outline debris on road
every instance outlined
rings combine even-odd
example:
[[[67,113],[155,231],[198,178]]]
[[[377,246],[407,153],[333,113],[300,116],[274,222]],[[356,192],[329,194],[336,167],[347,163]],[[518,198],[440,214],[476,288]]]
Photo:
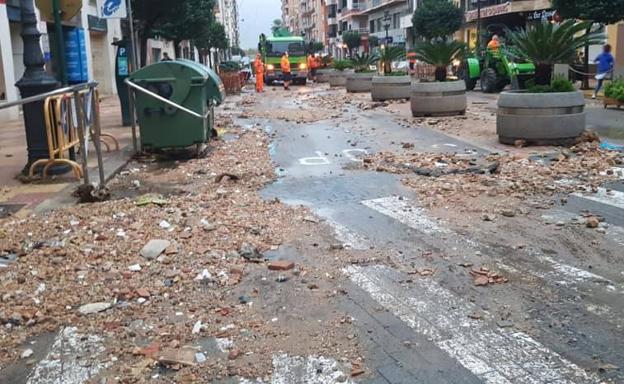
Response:
[[[470,274],[473,278],[474,286],[486,286],[492,284],[499,284],[506,283],[510,280],[495,272],[490,271],[488,268],[482,267],[478,269],[472,268]]]

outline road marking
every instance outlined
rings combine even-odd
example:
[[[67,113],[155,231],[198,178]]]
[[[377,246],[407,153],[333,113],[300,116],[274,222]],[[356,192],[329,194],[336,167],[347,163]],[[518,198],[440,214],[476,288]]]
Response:
[[[585,199],[597,202],[602,204],[609,205],[616,207],[620,209],[624,209],[624,192],[616,191],[615,190],[607,191],[607,189],[600,187],[595,194],[585,195],[587,194],[574,193],[573,196],[579,197]]]
[[[302,165],[310,166],[329,165],[330,161],[325,157],[323,152],[319,151],[315,151],[316,156],[318,157],[312,157],[300,158],[298,162]]]
[[[342,371],[343,367],[336,360],[319,356],[309,356],[305,357],[297,356],[290,356],[282,353],[273,356],[272,362],[273,366],[273,373],[269,382],[267,382],[262,379],[248,380],[250,379],[241,379],[239,384],[260,384],[264,383],[279,384],[291,384],[295,383],[318,384],[325,384],[344,383],[351,384],[354,382]]]
[[[483,312],[475,305],[460,298],[431,279],[418,279],[413,281],[413,288],[406,289],[395,281],[401,280],[401,275],[397,271],[385,266],[375,266],[367,267],[349,266],[342,270],[355,284],[364,290],[383,307],[392,313],[421,335],[425,336],[484,382],[490,384],[527,384],[553,382],[584,384],[599,382],[598,378],[546,347],[526,334],[502,329],[492,329],[488,325],[492,320],[486,312],[482,321],[472,320],[468,316],[476,311]]]
[[[359,149],[355,148],[357,149],[347,149],[342,151],[345,157],[355,162],[362,162],[363,160],[358,157],[358,154],[363,155],[361,154],[365,155],[369,153],[365,150],[363,149]],[[356,154],[354,156],[353,152],[354,153]]]
[[[339,223],[328,217],[325,218],[327,222],[334,230],[336,239],[342,243],[346,247],[356,250],[366,250],[370,249],[369,243],[365,238],[354,232],[345,226]]]
[[[429,218],[425,210],[415,206],[409,199],[392,196],[372,200],[362,201],[362,204],[376,211],[392,218],[411,228],[428,235],[443,234],[447,237],[447,242],[451,242],[478,250],[486,248],[476,241],[465,236],[461,236]],[[533,270],[528,273],[548,281],[554,281],[563,285],[572,286],[582,282],[596,283],[612,292],[617,291],[614,283],[608,279],[598,275],[573,266],[561,263],[536,251],[529,251],[532,255],[552,269],[552,271],[542,272]],[[504,269],[515,269],[499,264]]]
[[[362,204],[376,211],[392,218],[412,228],[429,235],[436,233],[448,233],[449,231],[445,228],[440,227],[437,222],[430,219],[422,208],[417,207],[410,205],[410,200],[396,196],[363,201]]]
[[[82,334],[74,327],[66,327],[57,336],[45,358],[39,362],[28,379],[27,384],[81,384],[98,374],[98,372],[108,367],[111,363],[102,363],[99,358],[106,350],[99,336]]]

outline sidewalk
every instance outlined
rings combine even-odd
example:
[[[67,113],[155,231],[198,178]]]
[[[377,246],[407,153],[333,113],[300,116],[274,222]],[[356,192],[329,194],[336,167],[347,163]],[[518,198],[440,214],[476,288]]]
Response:
[[[17,177],[27,161],[27,154],[25,133],[22,119],[3,124],[0,134],[0,205],[0,219],[8,214],[17,212],[21,216],[25,215],[42,207],[52,208],[63,202],[74,203],[71,193],[80,182],[76,180],[72,173],[35,181],[27,184],[21,182]],[[119,167],[124,165],[131,155],[132,136],[130,127],[122,127],[118,97],[105,97],[101,102],[101,114],[102,132],[113,135],[119,142],[120,150],[116,151],[113,145],[108,153],[106,147],[102,146],[106,174],[114,173]],[[98,180],[97,163],[94,149],[89,152],[89,175],[92,181]]]

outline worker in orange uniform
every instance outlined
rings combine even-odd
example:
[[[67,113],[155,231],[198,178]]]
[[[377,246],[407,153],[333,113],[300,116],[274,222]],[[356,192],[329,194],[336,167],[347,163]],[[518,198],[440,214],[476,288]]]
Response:
[[[493,35],[490,41],[487,46],[488,51],[495,57],[498,57],[500,53],[500,41],[499,36],[495,34],[496,35]]]
[[[291,77],[291,71],[290,64],[288,56],[288,52],[286,51],[281,58],[280,65],[282,73],[284,88],[285,90],[289,90],[289,88]]]
[[[262,93],[263,91],[264,79],[264,63],[263,63],[261,55],[258,53],[254,62],[254,65],[256,77],[256,92],[258,93]]]
[[[308,67],[309,74],[308,78],[313,81],[316,82],[316,78],[315,61],[313,55],[310,53],[307,57],[307,69]]]
[[[412,75],[415,73],[415,70],[417,55],[415,52],[409,52],[407,55],[408,60],[409,64],[409,74]]]

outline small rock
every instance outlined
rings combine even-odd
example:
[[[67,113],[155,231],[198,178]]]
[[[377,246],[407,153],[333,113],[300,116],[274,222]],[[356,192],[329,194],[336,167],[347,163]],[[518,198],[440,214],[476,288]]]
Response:
[[[294,262],[285,260],[276,260],[278,261],[273,261],[268,264],[268,268],[269,270],[280,271],[284,271],[289,270],[294,268],[295,264]]]
[[[234,360],[241,356],[242,354],[242,352],[241,351],[237,349],[234,349],[229,352],[228,357],[229,360]]]
[[[196,359],[196,353],[195,349],[191,348],[183,348],[179,350],[169,349],[164,350],[160,353],[159,360],[160,363],[168,365],[173,365],[194,366]]]
[[[482,215],[482,220],[485,221],[491,222],[495,220],[496,216],[492,214],[486,214]]]
[[[512,321],[508,320],[498,320],[497,323],[498,327],[505,328],[513,327],[514,325],[514,323]]]
[[[140,264],[136,264],[128,267],[128,271],[129,270],[133,272],[137,272],[141,271],[142,268],[141,268]]]
[[[140,297],[144,298],[148,298],[150,297],[150,293],[147,289],[141,288],[136,290],[136,294]]]
[[[276,280],[276,282],[280,282],[280,283],[288,281],[288,278],[284,275],[279,275]]]
[[[344,246],[345,245],[340,243],[330,244],[330,250],[341,250],[345,248]]]
[[[508,209],[506,209],[501,211],[501,214],[506,217],[515,217],[516,215],[515,211]]]
[[[192,334],[196,334],[200,333],[201,330],[203,326],[201,320],[198,320],[194,325],[192,330]]]
[[[257,248],[249,244],[243,244],[240,249],[239,251],[239,255],[245,259],[249,261],[259,262],[260,261],[264,259],[264,256],[259,252]]]
[[[319,221],[316,217],[310,215],[306,215],[303,220],[307,222],[316,223],[320,222]]]
[[[598,218],[594,216],[591,216],[586,219],[586,226],[589,228],[596,228],[599,226],[600,222]]]
[[[35,352],[31,349],[26,349],[21,353],[20,358],[22,358],[23,359],[31,357],[34,353]]]
[[[81,314],[86,315],[102,312],[112,307],[111,303],[107,302],[98,302],[94,303],[91,303],[80,306],[78,310]]]
[[[207,358],[204,353],[199,352],[195,354],[195,358],[197,363],[201,364],[207,361]]]
[[[163,229],[167,229],[171,228],[171,224],[165,220],[163,220],[159,223],[159,227]]]
[[[142,249],[140,252],[141,256],[149,260],[155,259],[157,257],[162,254],[165,250],[167,248],[171,245],[170,241],[161,239],[153,239],[148,242]]]

